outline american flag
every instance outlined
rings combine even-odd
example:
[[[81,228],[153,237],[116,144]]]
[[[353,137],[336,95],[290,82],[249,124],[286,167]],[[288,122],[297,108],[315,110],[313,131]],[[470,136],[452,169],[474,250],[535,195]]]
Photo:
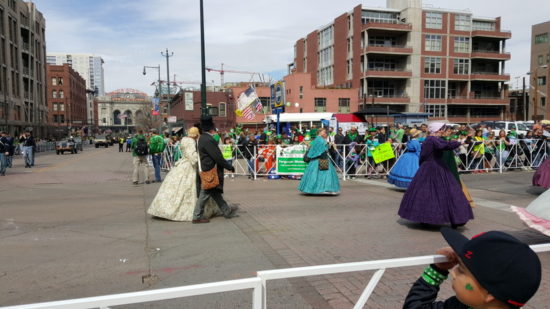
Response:
[[[263,106],[260,100],[258,98],[256,101],[256,112],[260,113],[261,112],[263,111]]]
[[[255,118],[255,114],[251,107],[252,106],[247,106],[242,112],[243,117],[246,119],[251,120]]]

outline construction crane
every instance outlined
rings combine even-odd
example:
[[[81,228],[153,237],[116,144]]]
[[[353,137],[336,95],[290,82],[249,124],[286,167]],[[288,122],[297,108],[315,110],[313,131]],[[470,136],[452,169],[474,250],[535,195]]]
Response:
[[[251,76],[251,82],[254,76],[254,75],[258,75],[260,79],[261,80],[262,80],[262,76],[260,73],[254,72],[242,71],[228,70],[224,70],[224,63],[221,63],[221,69],[215,69],[208,67],[204,68],[209,72],[219,72],[220,74],[220,79],[222,88],[224,84],[224,75],[226,72],[229,73],[246,74],[250,74]]]

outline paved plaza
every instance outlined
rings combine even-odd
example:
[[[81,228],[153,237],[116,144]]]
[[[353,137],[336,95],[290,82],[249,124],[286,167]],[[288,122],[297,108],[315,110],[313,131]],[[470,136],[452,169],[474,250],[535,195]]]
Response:
[[[303,196],[298,193],[296,180],[270,180],[263,178],[253,181],[240,177],[226,179],[226,200],[240,205],[240,217],[231,219],[215,218],[208,224],[194,225],[188,222],[174,222],[152,218],[145,213],[160,184],[134,186],[131,182],[132,160],[130,153],[121,153],[114,147],[106,149],[87,148],[77,155],[37,154],[35,168],[25,169],[21,159],[17,158],[5,177],[0,178],[0,306],[59,300],[162,288],[252,277],[261,270],[384,259],[434,254],[445,243],[437,229],[427,229],[400,219],[397,212],[403,192],[386,185],[385,181],[360,178],[342,183],[342,195],[334,197]],[[543,191],[530,185],[532,171],[513,171],[502,174],[494,173],[462,176],[479,206],[474,210],[476,218],[463,229],[464,235],[471,236],[490,229],[506,231],[531,244],[550,242],[549,238],[527,228],[509,209],[509,205],[526,206]],[[268,308],[352,308],[373,272],[357,272],[268,282]],[[365,308],[400,308],[410,286],[420,275],[423,267],[410,267],[386,271]],[[252,299],[250,290],[128,306],[128,308],[250,308]],[[550,290],[550,253],[540,254],[543,265],[543,282],[538,293],[526,308],[550,308],[550,294],[543,292]],[[441,298],[451,296],[450,283],[442,285]]]

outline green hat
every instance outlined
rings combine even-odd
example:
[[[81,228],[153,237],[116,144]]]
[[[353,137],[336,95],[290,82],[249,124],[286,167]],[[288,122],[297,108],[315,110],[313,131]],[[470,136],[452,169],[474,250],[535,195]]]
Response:
[[[370,127],[368,131],[371,132],[376,132],[376,128],[372,127],[371,129]]]

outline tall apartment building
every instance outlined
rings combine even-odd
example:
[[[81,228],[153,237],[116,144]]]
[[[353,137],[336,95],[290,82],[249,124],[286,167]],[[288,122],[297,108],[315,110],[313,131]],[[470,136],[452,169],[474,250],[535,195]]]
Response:
[[[48,113],[45,96],[45,72],[46,64],[45,53],[46,49],[45,38],[45,20],[42,13],[38,11],[33,3],[20,0],[0,0],[0,128],[14,134],[20,133],[24,130],[32,128],[36,136],[45,136],[47,132],[47,125]]]
[[[549,103],[547,97],[550,90],[550,84],[548,80],[550,76],[550,21],[538,24],[532,26],[531,52],[530,69],[530,89],[529,93],[531,98],[529,106],[530,118],[535,120],[550,119],[550,112]]]
[[[387,108],[397,112],[427,112],[432,114],[432,119],[447,119],[454,122],[474,122],[487,119],[498,120],[503,119],[509,103],[505,94],[505,83],[511,78],[505,72],[505,63],[511,56],[506,51],[506,40],[511,38],[511,32],[501,30],[501,18],[477,18],[470,11],[449,10],[422,6],[422,0],[387,0],[387,8],[365,8],[358,4],[353,10],[337,17],[330,23],[298,40],[295,45],[295,56],[291,74],[306,73],[311,75],[311,86],[319,88],[348,88],[357,90],[356,104]],[[337,112],[339,102],[329,102],[328,112]],[[362,109],[352,105],[351,110]]]
[[[60,132],[66,132],[79,129],[87,124],[87,111],[86,84],[84,79],[73,69],[67,64],[61,65],[47,65],[47,99],[50,112],[50,124],[57,128],[56,135],[60,135]],[[60,131],[59,128],[65,128]]]
[[[88,123],[90,124],[94,123],[94,115],[93,100],[94,96],[105,96],[104,73],[103,64],[105,63],[101,57],[90,54],[77,54],[55,53],[48,53],[47,58],[47,64],[60,65],[67,63],[85,79],[87,88],[89,93],[87,103],[87,113]]]

